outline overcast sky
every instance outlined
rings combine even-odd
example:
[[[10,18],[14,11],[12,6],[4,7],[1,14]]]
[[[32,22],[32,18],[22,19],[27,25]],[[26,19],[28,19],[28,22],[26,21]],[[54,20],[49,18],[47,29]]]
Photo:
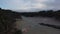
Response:
[[[0,0],[0,7],[6,9],[19,10],[49,10],[47,9],[59,10],[60,8],[60,0]]]

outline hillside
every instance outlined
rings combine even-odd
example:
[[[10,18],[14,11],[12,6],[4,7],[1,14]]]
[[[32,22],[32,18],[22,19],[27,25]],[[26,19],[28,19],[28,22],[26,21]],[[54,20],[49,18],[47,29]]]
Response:
[[[11,34],[19,32],[19,30],[15,28],[17,27],[15,26],[16,24],[15,25],[16,19],[22,19],[20,14],[11,10],[5,10],[0,8],[0,34]],[[20,29],[20,34],[21,34],[21,30]],[[12,31],[13,29],[13,33]]]

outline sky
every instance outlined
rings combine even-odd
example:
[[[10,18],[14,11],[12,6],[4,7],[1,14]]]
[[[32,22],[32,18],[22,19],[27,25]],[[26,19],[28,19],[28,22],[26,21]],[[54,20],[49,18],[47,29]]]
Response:
[[[50,9],[55,10],[59,10],[60,8],[60,0],[0,0],[0,7],[4,9],[8,9],[15,10],[25,10],[29,11],[42,10],[52,10]]]

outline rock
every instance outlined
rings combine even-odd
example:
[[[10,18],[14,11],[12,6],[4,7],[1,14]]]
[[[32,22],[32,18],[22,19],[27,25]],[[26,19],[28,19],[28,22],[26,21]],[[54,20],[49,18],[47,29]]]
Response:
[[[60,26],[54,25],[49,24],[39,23],[41,25],[50,27],[58,29],[60,29]]]

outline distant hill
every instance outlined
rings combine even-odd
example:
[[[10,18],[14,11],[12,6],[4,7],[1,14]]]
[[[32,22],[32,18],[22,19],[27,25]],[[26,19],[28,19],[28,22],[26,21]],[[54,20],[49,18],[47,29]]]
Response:
[[[48,11],[44,11],[32,12],[25,12],[19,13],[22,15],[28,17],[41,17],[39,16],[46,17],[53,17],[60,20],[60,10],[55,11],[51,10],[46,10]]]

